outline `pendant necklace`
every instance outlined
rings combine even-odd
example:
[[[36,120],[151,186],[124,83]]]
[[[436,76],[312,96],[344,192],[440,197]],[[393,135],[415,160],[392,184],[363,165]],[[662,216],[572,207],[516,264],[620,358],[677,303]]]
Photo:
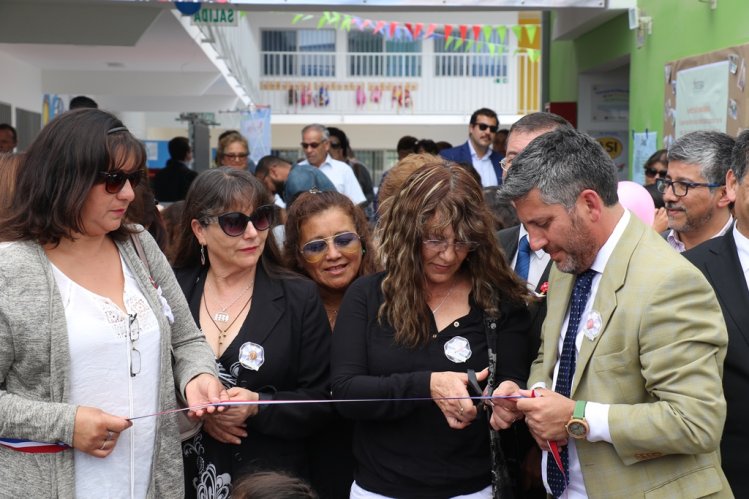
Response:
[[[447,293],[440,302],[434,309],[431,309],[432,313],[435,314],[445,302],[446,300],[450,295],[452,291],[456,284],[456,282],[454,282],[449,289]]]
[[[238,296],[228,305],[221,307],[219,312],[216,312],[212,317],[212,321],[217,322],[221,322],[225,323],[229,321],[230,317],[227,311],[231,307],[249,290],[254,286],[254,279]],[[205,298],[205,292],[204,294],[204,300]],[[207,309],[207,303],[206,305],[206,311]],[[207,279],[206,282],[207,285]]]
[[[218,348],[217,352],[220,357],[221,352],[221,348],[228,334],[229,329],[233,326],[252,300],[253,295],[251,294],[247,301],[237,315],[233,321],[224,329],[221,328],[214,319],[214,315],[213,317],[208,309],[208,308],[204,293],[202,298],[203,304],[206,312],[209,318],[213,324],[219,332],[218,337]]]

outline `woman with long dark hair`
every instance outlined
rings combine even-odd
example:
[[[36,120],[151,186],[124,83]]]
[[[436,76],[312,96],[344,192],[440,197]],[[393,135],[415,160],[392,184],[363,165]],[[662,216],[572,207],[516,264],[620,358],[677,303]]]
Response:
[[[330,328],[314,283],[280,267],[277,245],[270,230],[273,212],[272,199],[261,183],[249,172],[224,167],[202,172],[191,185],[187,195],[174,260],[175,271],[195,321],[200,327],[214,353],[219,374],[232,400],[253,401],[284,401],[325,399],[328,395]],[[183,443],[188,497],[227,497],[237,476],[258,471],[285,471],[304,478],[309,477],[309,464],[304,439],[321,427],[333,411],[327,404],[261,404],[231,407],[221,414],[207,418],[201,430]]]

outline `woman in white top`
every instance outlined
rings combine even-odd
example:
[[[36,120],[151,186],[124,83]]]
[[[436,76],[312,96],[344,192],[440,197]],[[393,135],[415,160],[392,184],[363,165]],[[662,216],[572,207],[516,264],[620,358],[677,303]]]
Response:
[[[229,399],[215,375],[211,351],[191,319],[188,308],[165,259],[147,233],[122,225],[123,217],[134,196],[133,188],[144,178],[145,149],[112,114],[93,109],[82,109],[63,114],[45,127],[29,149],[19,171],[11,210],[0,226],[0,318],[0,450],[0,481],[6,494],[29,497],[181,497],[183,493],[178,431],[174,415],[136,418],[176,407],[175,386],[189,406]],[[196,411],[198,416],[216,410],[215,406]],[[31,455],[18,449],[41,451]]]

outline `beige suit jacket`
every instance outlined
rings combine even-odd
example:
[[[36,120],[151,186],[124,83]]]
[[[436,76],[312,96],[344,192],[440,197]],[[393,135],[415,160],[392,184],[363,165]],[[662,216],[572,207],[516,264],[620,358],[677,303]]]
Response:
[[[592,306],[602,317],[600,332],[593,340],[583,337],[571,391],[571,399],[611,404],[608,422],[613,443],[580,441],[576,443],[586,489],[590,497],[653,498],[733,497],[721,468],[717,451],[726,415],[721,379],[727,343],[726,327],[714,292],[701,273],[673,249],[655,232],[633,215],[605,268]],[[555,267],[552,272],[547,299],[548,312],[543,328],[542,346],[531,370],[529,385],[543,381],[550,387],[558,353],[558,341],[576,276],[559,272]]]

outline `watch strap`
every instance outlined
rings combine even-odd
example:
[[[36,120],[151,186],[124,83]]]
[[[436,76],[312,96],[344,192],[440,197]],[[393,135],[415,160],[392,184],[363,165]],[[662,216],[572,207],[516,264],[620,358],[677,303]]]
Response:
[[[581,400],[577,400],[575,403],[574,409],[572,417],[574,419],[585,419],[585,410],[587,401]]]

